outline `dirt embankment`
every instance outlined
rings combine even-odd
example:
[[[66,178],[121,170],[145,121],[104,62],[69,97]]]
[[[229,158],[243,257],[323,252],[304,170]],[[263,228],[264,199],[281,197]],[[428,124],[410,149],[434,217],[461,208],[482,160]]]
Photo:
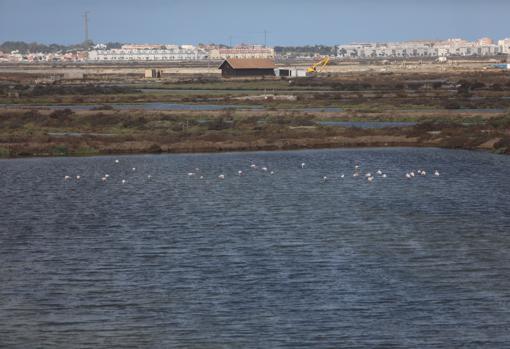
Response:
[[[351,128],[319,125],[314,117],[303,115],[248,114],[230,111],[202,112],[188,113],[103,110],[99,111],[43,110],[5,110],[0,112],[0,157],[109,154],[116,153],[197,152],[345,147],[388,146],[429,146],[474,149],[488,149],[501,153],[510,153],[510,115],[487,119],[426,119],[412,127],[373,129]]]
[[[0,110],[0,156],[7,157],[45,155],[76,155],[122,153],[218,151],[374,146],[431,146],[474,149],[487,149],[502,153],[509,153],[510,145],[510,72],[500,71],[385,71],[345,72],[341,74],[289,80],[269,79],[238,79],[228,80],[202,75],[184,77],[180,75],[155,81],[151,81],[129,75],[119,77],[113,82],[107,77],[99,82],[85,78],[71,81],[57,80],[50,83],[37,83],[26,74],[14,72],[0,76],[0,103],[26,105],[74,104],[78,106],[94,104],[97,110],[85,111],[57,110],[41,107],[30,110],[20,108]],[[252,110],[181,111],[114,110],[110,103],[130,103],[161,102],[236,105],[240,103],[260,107]],[[366,129],[323,126],[317,123],[319,118],[341,120],[419,121],[415,127]],[[342,108],[333,112],[312,110],[330,107]],[[21,82],[16,80],[16,74],[24,75]]]

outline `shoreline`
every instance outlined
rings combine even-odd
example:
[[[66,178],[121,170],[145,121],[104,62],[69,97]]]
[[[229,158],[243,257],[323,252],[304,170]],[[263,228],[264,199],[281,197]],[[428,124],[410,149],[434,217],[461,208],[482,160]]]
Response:
[[[344,148],[379,147],[429,147],[490,150],[496,153],[510,154],[510,115],[492,115],[488,117],[460,116],[423,116],[413,125],[402,125],[378,128],[348,126],[344,125],[323,125],[321,115],[307,115],[302,113],[258,112],[240,110],[230,111],[147,111],[133,110],[73,111],[68,109],[56,110],[9,110],[0,111],[0,158],[106,155],[116,154],[182,153],[241,151],[257,151]],[[367,123],[380,121],[383,115],[378,114],[366,119]],[[404,121],[404,116],[396,113],[392,121]],[[354,118],[341,118],[348,123]]]
[[[212,79],[202,74],[183,76],[168,75],[156,81],[121,73],[117,77],[102,74],[98,80],[85,79],[47,81],[36,76],[25,76],[15,71],[0,78],[0,158],[8,158],[126,154],[186,153],[378,147],[435,147],[451,149],[479,149],[510,155],[510,74],[505,71],[479,71],[433,70],[426,72],[401,69],[392,73],[379,71],[363,72],[350,71],[342,74],[325,74],[311,78],[289,79]],[[411,122],[415,125],[396,125],[375,129],[355,122]],[[144,104],[185,104],[185,109],[144,108]],[[200,94],[176,93],[175,89],[200,90]],[[165,92],[140,90],[148,87],[160,88]],[[204,106],[213,105],[215,110],[205,110]],[[126,108],[114,108],[119,105],[126,104]]]
[[[303,147],[291,145],[280,147],[274,145],[251,147],[240,147],[200,148],[181,148],[171,151],[158,151],[154,152],[148,151],[120,152],[75,153],[62,154],[40,153],[4,157],[0,155],[0,160],[32,159],[35,158],[70,158],[117,156],[144,155],[203,154],[235,153],[293,151],[318,150],[351,149],[384,148],[421,148],[440,149],[459,150],[479,152],[485,152],[497,155],[510,155],[510,152],[500,152],[484,147],[453,147],[443,146],[436,144],[410,143],[396,143],[392,144],[372,142],[372,143],[348,145],[331,145],[303,146]]]

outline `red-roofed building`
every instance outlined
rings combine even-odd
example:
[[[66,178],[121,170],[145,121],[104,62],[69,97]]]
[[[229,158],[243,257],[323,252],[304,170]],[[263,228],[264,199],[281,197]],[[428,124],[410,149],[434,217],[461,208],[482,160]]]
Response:
[[[275,76],[275,62],[271,59],[249,59],[231,58],[226,60],[220,65],[219,69],[221,69],[223,77],[240,77],[263,76]]]

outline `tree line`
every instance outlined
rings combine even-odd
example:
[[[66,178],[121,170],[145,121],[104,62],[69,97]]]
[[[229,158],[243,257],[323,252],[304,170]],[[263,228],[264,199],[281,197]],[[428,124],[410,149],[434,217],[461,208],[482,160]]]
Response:
[[[9,53],[16,50],[23,54],[42,52],[42,53],[46,53],[67,52],[88,49],[95,44],[91,41],[78,44],[64,45],[52,43],[47,45],[45,44],[35,42],[13,41],[4,41],[0,46],[0,51],[5,53]],[[108,48],[120,48],[123,43],[115,42],[110,42],[106,44]]]

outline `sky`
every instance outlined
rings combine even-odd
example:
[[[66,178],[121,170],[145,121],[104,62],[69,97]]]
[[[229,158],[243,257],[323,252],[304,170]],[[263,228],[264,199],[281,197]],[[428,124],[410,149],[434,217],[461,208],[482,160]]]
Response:
[[[271,46],[313,45],[318,44],[332,45],[356,42],[380,42],[422,39],[442,39],[456,37],[472,40],[485,36],[495,39],[510,37],[510,0],[251,0],[87,0],[0,0],[0,41],[19,41],[67,44],[79,43],[84,40],[83,12],[89,11],[89,36],[95,43],[112,42],[186,44],[211,43],[237,44],[242,43],[263,44],[266,30],[266,43]]]

